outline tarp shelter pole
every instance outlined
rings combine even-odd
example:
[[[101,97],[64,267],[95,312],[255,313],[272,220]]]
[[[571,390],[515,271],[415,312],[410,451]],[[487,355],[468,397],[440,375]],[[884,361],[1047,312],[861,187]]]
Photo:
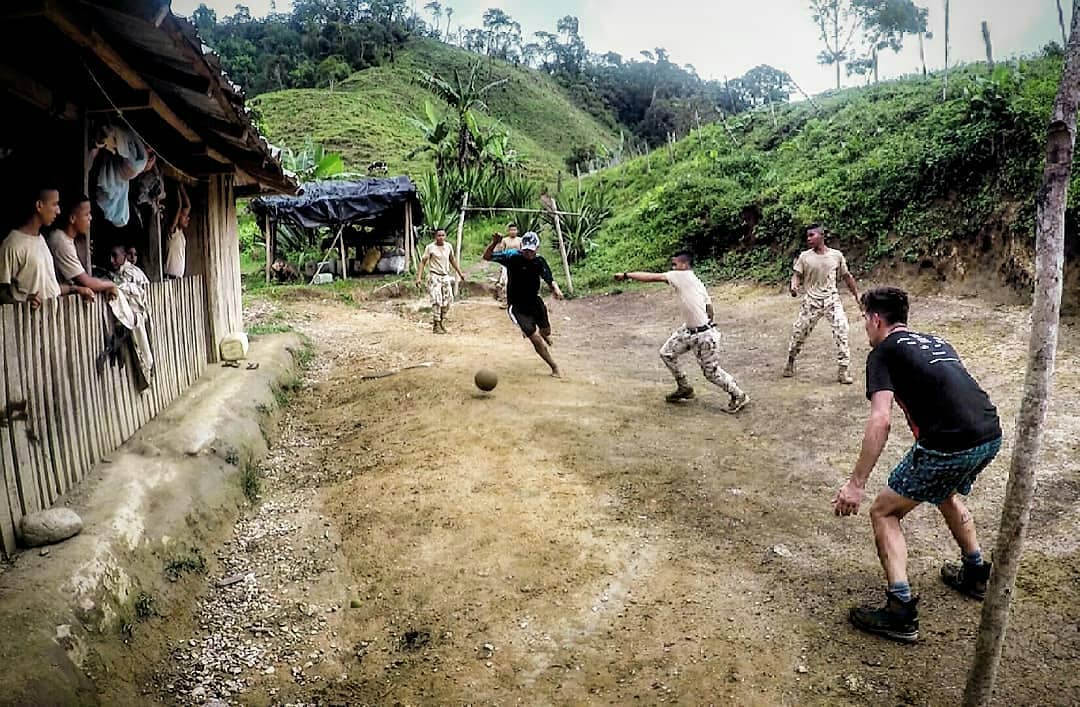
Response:
[[[406,258],[406,271],[411,273],[412,267],[412,255],[415,248],[413,241],[412,230],[412,206],[410,202],[406,201],[404,224],[404,230],[403,239],[405,244]]]
[[[561,256],[567,281],[568,291],[572,295],[574,291],[567,252],[561,229],[561,221],[556,201],[552,200],[554,215],[554,222]]]
[[[337,235],[324,255],[323,259],[321,259],[317,268],[309,284],[310,285],[315,285],[315,280],[322,271],[323,266],[323,262],[325,262],[330,254],[337,248],[339,239],[341,239],[344,225],[340,225],[338,229]]]
[[[343,237],[343,225],[339,226],[338,235],[338,243],[340,250],[340,257],[342,269],[342,279],[348,279],[348,263],[346,259],[346,249]]]
[[[265,257],[265,281],[268,285],[271,280],[271,263],[272,257],[270,217],[267,217],[264,222]]]
[[[461,256],[463,232],[464,225],[469,199],[469,195],[466,191],[463,198],[462,208],[460,213],[457,233],[456,248],[456,258],[459,268],[461,264]],[[454,288],[455,296],[460,291],[460,282],[455,279]]]

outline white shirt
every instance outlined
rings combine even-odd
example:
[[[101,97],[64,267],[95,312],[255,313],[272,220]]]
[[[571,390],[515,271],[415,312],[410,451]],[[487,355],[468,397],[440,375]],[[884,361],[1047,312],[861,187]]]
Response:
[[[178,278],[184,277],[186,268],[186,238],[183,230],[178,228],[171,234],[167,237],[165,245],[166,253],[166,260],[164,270],[165,275]]]
[[[704,285],[692,270],[672,270],[666,273],[667,282],[675,289],[679,297],[681,314],[684,318],[684,323],[687,328],[697,328],[708,324],[707,306],[711,304],[711,299]]]
[[[85,270],[78,256],[74,240],[68,236],[66,232],[60,229],[51,231],[47,242],[52,254],[58,280],[70,282],[80,275],[85,274]]]

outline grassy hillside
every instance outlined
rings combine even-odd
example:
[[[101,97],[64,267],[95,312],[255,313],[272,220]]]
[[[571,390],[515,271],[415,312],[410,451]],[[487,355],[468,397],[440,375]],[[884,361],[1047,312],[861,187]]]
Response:
[[[842,92],[778,110],[775,118],[766,110],[730,119],[731,134],[717,124],[676,144],[673,162],[666,148],[589,178],[591,188],[605,185],[616,208],[578,269],[582,284],[608,283],[611,271],[663,267],[670,252],[685,245],[710,259],[703,268],[716,276],[776,280],[786,278],[792,258],[802,246],[805,224],[820,220],[836,233],[833,242],[848,251],[852,265],[864,270],[883,260],[937,268],[940,260],[968,247],[970,257],[984,258],[1022,289],[1025,285],[1023,272],[1011,272],[1003,251],[1030,248],[1034,231],[1034,197],[1040,181],[1048,117],[1061,73],[1061,58],[1050,56],[999,66],[992,76],[985,66],[972,66],[950,77],[950,100],[943,102],[940,78],[906,80]],[[1072,191],[1071,223],[1075,223],[1076,190]]]
[[[309,89],[289,90],[261,95],[250,102],[261,115],[261,123],[269,139],[276,144],[300,147],[308,137],[343,155],[349,170],[363,171],[371,161],[386,160],[392,174],[419,174],[431,166],[427,155],[407,161],[406,155],[421,142],[416,130],[405,121],[408,116],[421,116],[425,99],[444,110],[438,100],[415,81],[419,69],[448,77],[454,69],[466,73],[477,56],[433,40],[419,39],[398,55],[394,63],[358,72],[333,91]],[[589,115],[572,105],[558,86],[545,75],[498,61],[483,60],[490,80],[509,79],[488,94],[486,115],[506,128],[529,173],[551,182],[574,147],[601,144],[614,145],[619,139]]]

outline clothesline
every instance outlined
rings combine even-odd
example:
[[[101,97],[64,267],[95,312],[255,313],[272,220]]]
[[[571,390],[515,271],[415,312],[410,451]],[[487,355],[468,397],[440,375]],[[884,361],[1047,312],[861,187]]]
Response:
[[[581,216],[582,214],[578,212],[568,212],[556,210],[541,209],[537,209],[484,207],[465,207],[461,211],[472,212],[506,212],[529,213],[554,214],[562,216]]]

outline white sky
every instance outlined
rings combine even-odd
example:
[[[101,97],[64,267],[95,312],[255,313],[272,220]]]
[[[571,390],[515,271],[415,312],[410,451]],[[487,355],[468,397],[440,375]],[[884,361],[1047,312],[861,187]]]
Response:
[[[636,57],[641,49],[666,48],[673,62],[693,65],[704,78],[734,77],[763,62],[789,72],[804,89],[814,94],[835,85],[835,69],[817,65],[816,57],[821,48],[816,25],[811,21],[807,0],[546,0],[442,0],[442,5],[455,7],[453,24],[479,28],[484,9],[499,6],[520,23],[528,36],[539,30],[553,31],[558,18],[571,13],[579,18],[582,37],[592,52],[616,51],[626,57]],[[951,0],[951,63],[985,59],[980,26],[983,20],[989,21],[996,59],[1034,51],[1053,40],[1061,41],[1055,0]],[[935,38],[926,42],[927,62],[931,69],[944,66],[944,0],[915,0],[930,10],[930,22]],[[883,53],[880,62],[882,79],[913,72],[919,68],[917,39],[912,36],[901,54]],[[233,12],[237,0],[202,0],[222,16]],[[173,0],[172,7],[177,14],[189,14],[201,0]],[[253,15],[263,15],[270,10],[272,0],[247,0]],[[420,14],[431,20],[422,7],[427,0],[410,0]],[[291,0],[277,0],[278,11],[289,10]],[[857,84],[860,78],[843,76],[845,86]],[[1069,14],[1071,2],[1062,2]]]

